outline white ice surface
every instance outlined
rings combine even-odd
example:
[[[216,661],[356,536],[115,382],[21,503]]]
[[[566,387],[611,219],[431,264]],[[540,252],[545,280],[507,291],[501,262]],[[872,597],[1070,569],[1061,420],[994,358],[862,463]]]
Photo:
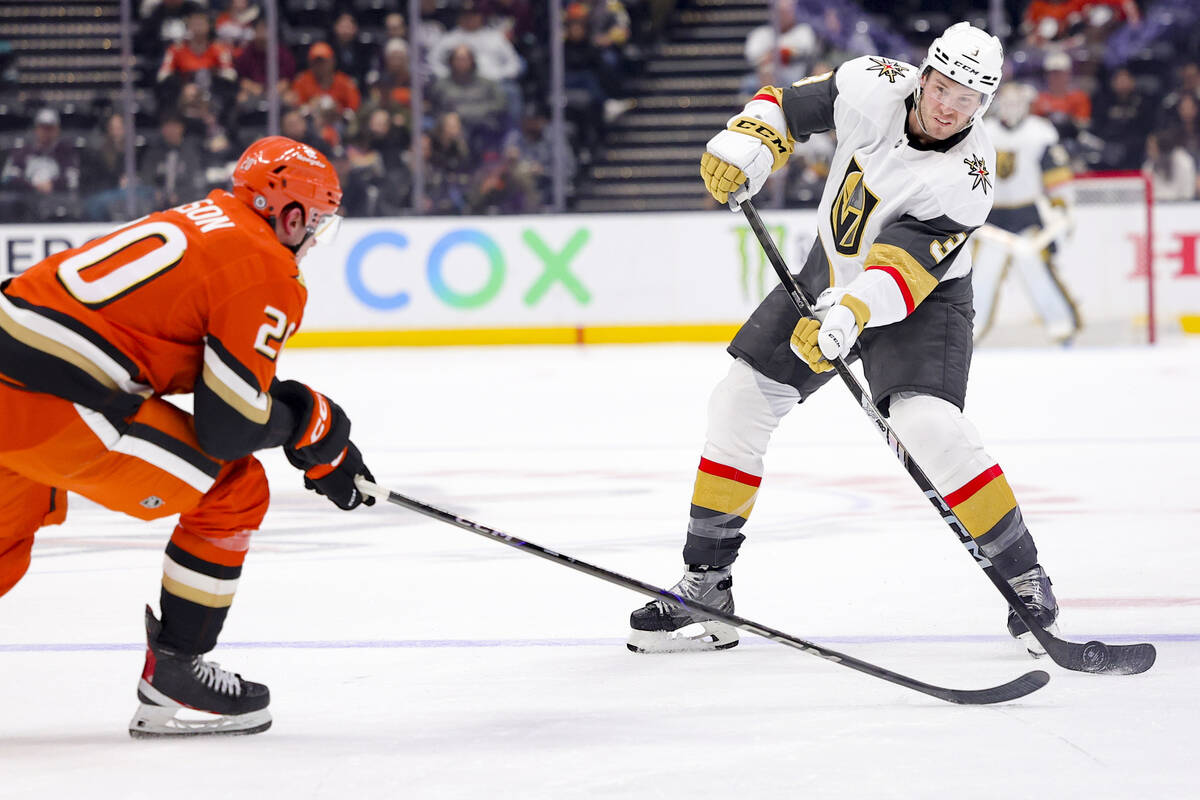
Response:
[[[577,798],[610,797],[1183,798],[1200,796],[1194,729],[1200,712],[1200,592],[1197,588],[1200,348],[1193,343],[1147,349],[985,350],[977,352],[967,410],[1016,491],[1063,605],[1062,627],[1072,639],[1151,640],[1160,648],[1157,667],[1136,678],[1083,676],[1022,656],[1005,634],[1003,602],[915,487],[836,380],[784,421],[768,456],[766,475],[735,573],[739,614],[926,681],[963,688],[984,687],[1040,666],[1053,675],[1048,687],[1018,702],[992,707],[954,707],[748,634],[728,653],[636,657],[623,647],[628,614],[644,597],[388,504],[345,514],[309,492],[280,456],[264,454],[274,489],[272,509],[256,538],[215,660],[271,687],[274,728],[260,736],[135,742],[126,733],[142,658],[141,606],[157,602],[162,550],[172,524],[137,524],[72,496],[69,523],[40,532],[30,573],[0,604],[0,798]],[[729,363],[720,345],[289,351],[280,370],[331,394],[354,419],[354,434],[380,484],[534,542],[665,588],[679,578],[682,540],[709,392]]]

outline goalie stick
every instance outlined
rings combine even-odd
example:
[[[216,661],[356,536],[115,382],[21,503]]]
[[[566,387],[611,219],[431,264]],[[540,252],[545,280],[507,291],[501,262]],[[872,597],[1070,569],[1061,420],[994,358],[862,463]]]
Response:
[[[835,358],[831,362],[856,401],[871,420],[912,478],[1014,611],[1056,664],[1069,670],[1098,674],[1137,674],[1148,670],[1155,663],[1156,651],[1153,644],[1111,645],[1098,641],[1078,643],[1058,639],[1041,627],[1007,581],[999,575],[957,516],[917,463],[909,456],[908,452],[842,358]],[[774,241],[766,229],[757,210],[748,199],[740,199],[741,209],[800,315],[815,317],[810,303],[789,271]]]
[[[384,488],[358,476],[354,482],[361,492],[490,539],[605,581],[687,610],[698,611],[712,618],[779,643],[886,681],[951,703],[973,705],[1000,703],[1023,697],[1039,689],[1048,683],[1050,676],[1042,670],[1030,671],[1005,684],[978,690],[960,690],[931,685],[746,619],[697,602],[685,601],[679,596],[657,587],[534,544]]]
[[[973,235],[981,239],[996,242],[1012,251],[1031,256],[1036,256],[1054,241],[1062,235],[1069,225],[1069,220],[1061,219],[1052,223],[1031,236],[1027,237],[1020,235],[987,223],[978,228]]]

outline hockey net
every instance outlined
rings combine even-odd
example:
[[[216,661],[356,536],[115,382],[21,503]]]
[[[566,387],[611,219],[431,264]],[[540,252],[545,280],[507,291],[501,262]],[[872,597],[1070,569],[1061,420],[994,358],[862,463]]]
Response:
[[[1076,305],[1083,326],[1073,342],[1080,345],[1110,345],[1154,342],[1156,338],[1153,258],[1151,246],[1154,231],[1152,186],[1148,178],[1138,172],[1096,172],[1077,175],[1072,184],[1075,201],[1072,229],[1057,240],[1053,261],[1058,278]],[[1032,345],[1053,343],[1038,319],[1019,279],[1010,273],[999,295],[994,326],[983,341],[984,345]]]

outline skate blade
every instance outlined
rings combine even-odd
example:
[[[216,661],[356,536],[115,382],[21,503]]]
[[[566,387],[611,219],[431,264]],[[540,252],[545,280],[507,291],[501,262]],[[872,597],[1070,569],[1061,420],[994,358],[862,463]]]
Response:
[[[1046,655],[1046,651],[1033,635],[1032,633],[1027,630],[1015,638],[1018,645],[1024,649],[1026,653],[1036,659]],[[1057,623],[1053,623],[1045,630],[1057,639],[1059,636],[1059,628]]]
[[[695,622],[673,631],[644,631],[631,629],[626,648],[636,653],[657,653],[698,652],[728,649],[737,645],[739,640],[737,629],[729,625],[713,620],[701,622]]]
[[[147,738],[216,735],[249,735],[262,732],[272,727],[272,719],[268,710],[264,709],[240,715],[221,715],[180,708],[170,708],[142,703],[129,724],[129,735],[134,738]],[[188,715],[183,717],[177,715],[181,713]]]

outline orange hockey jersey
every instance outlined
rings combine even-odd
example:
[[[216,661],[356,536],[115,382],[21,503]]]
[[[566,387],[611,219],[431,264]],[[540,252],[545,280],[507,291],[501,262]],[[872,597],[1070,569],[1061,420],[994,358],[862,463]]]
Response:
[[[81,247],[57,253],[0,286],[0,379],[22,388],[56,395],[115,418],[125,418],[146,395],[195,392],[196,431],[205,449],[218,458],[232,458],[285,441],[296,427],[293,413],[273,401],[271,390],[279,350],[301,322],[307,293],[292,252],[279,243],[269,224],[226,191],[216,190],[201,200],[143,217]]]

